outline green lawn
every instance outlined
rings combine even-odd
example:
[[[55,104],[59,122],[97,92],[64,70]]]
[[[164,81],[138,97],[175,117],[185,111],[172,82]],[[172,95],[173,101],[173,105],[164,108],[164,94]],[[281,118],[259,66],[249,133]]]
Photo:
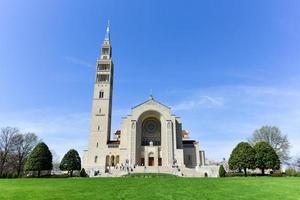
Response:
[[[240,177],[232,178],[188,178],[166,177],[142,178],[138,177],[114,178],[68,178],[64,179],[60,178],[22,179],[0,179],[0,199],[16,199],[20,200],[31,199],[83,199],[87,200],[100,199],[193,199],[248,199],[272,199],[289,200],[287,199],[300,200],[300,178],[272,177],[254,177],[244,178]]]

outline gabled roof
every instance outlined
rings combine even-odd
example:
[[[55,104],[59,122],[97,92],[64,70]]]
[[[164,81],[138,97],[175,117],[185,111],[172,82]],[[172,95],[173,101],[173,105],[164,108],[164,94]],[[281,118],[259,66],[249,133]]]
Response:
[[[150,102],[152,102],[160,105],[167,108],[167,109],[171,109],[171,108],[165,105],[154,99],[154,98],[151,94],[148,99],[148,100],[145,101],[131,108],[133,109],[137,107],[141,106]]]

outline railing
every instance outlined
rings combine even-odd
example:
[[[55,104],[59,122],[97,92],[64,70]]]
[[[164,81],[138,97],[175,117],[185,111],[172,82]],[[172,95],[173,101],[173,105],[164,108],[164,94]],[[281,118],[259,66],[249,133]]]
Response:
[[[153,144],[153,146],[160,146],[161,144],[161,142],[159,141],[142,141],[142,144],[140,145],[145,146],[150,146],[150,142],[154,143]]]

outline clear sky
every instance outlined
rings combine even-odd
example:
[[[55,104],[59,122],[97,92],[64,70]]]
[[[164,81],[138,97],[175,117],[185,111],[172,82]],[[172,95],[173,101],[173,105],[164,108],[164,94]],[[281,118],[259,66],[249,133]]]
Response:
[[[209,159],[220,160],[228,157],[233,147],[239,142],[248,138],[254,130],[264,125],[276,125],[287,135],[293,147],[291,151],[292,155],[300,154],[300,1],[296,0],[246,0],[168,1],[156,0],[136,1],[109,0],[105,1],[37,0],[0,0],[0,127],[15,126],[24,131],[32,131],[39,135],[60,157],[70,148],[75,148],[82,154],[87,145],[96,59],[99,55],[107,20],[111,21],[111,35],[115,67],[113,109],[113,130],[118,130],[121,118],[130,112],[130,108],[146,100],[151,90],[157,100],[173,108],[173,113],[181,117],[184,129],[189,131],[191,137],[200,141],[200,145]]]

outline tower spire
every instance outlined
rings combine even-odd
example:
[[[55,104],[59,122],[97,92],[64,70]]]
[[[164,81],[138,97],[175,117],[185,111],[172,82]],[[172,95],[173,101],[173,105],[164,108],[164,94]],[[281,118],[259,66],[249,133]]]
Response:
[[[107,23],[106,30],[105,41],[110,41],[110,24],[109,19]]]

